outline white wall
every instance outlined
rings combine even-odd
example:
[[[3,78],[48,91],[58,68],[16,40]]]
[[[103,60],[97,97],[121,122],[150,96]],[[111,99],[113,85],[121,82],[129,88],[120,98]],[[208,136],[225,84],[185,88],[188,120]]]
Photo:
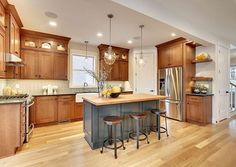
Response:
[[[140,49],[138,48],[133,48],[135,49],[131,49],[129,53],[129,80],[130,84],[133,89],[135,88],[135,56],[136,54],[140,54]],[[146,53],[153,53],[155,57],[155,69],[152,69],[156,72],[154,73],[157,74],[157,49],[154,47],[146,47],[142,49],[144,50],[143,51],[144,55]],[[155,88],[154,92],[157,93],[157,76],[156,74],[154,79],[153,77],[155,85],[155,87],[153,88]]]

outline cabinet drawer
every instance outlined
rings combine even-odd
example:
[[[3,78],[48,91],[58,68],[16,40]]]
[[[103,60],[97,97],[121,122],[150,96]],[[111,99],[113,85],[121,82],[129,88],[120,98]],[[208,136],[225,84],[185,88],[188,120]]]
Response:
[[[75,98],[74,94],[73,96],[60,96],[58,97],[58,101],[73,101]]]
[[[199,103],[203,101],[203,98],[202,97],[194,96],[187,96],[187,102],[199,102]]]

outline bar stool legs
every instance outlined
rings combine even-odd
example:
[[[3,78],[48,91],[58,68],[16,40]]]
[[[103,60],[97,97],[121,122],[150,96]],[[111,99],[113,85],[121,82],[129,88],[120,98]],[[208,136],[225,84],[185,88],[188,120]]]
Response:
[[[128,137],[132,139],[136,140],[136,148],[139,149],[139,141],[147,140],[147,144],[149,144],[147,129],[146,122],[146,114],[144,113],[140,113],[138,114],[132,114],[130,115],[131,119],[135,121],[136,131],[130,132],[129,133]],[[140,121],[142,121],[142,124],[145,120],[145,132],[143,129],[143,125],[141,130],[140,128]],[[140,135],[144,135],[144,138],[140,138]],[[128,138],[127,143],[129,140]]]
[[[152,126],[151,130],[157,133],[158,139],[159,141],[161,137],[160,133],[161,134],[162,133],[166,133],[167,137],[169,136],[167,126],[167,122],[166,111],[157,109],[155,109],[151,110],[152,113],[156,115],[156,128],[154,131]],[[163,117],[164,117],[165,121],[165,127],[161,126],[160,123],[160,118]],[[163,131],[160,130],[162,129]]]
[[[117,149],[123,147],[123,150],[125,150],[123,136],[123,132],[122,119],[118,116],[109,116],[104,118],[104,134],[105,136],[105,125],[107,125],[108,129],[108,137],[106,138],[104,137],[104,139],[100,153],[103,153],[104,147],[110,149],[114,150],[114,156],[116,160],[117,158]],[[121,138],[118,138],[116,132],[117,134],[117,125],[120,125],[121,130],[120,132],[121,134]],[[117,146],[117,141],[120,141],[121,143],[121,145]],[[114,147],[110,146],[108,146],[113,144],[114,142]],[[108,145],[105,144],[107,143]],[[113,131],[113,135],[112,133]]]

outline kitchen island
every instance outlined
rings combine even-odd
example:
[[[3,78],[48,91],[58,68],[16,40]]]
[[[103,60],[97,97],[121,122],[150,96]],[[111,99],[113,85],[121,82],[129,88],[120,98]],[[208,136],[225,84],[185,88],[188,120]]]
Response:
[[[124,138],[127,139],[128,137],[128,132],[131,128],[131,122],[129,118],[129,114],[134,113],[140,112],[144,112],[151,109],[159,107],[159,100],[165,99],[165,96],[145,94],[134,94],[130,95],[121,95],[117,98],[103,98],[95,96],[89,96],[83,97],[84,102],[83,123],[83,128],[85,136],[85,139],[93,150],[94,149],[101,147],[104,137],[104,132],[106,137],[108,129],[104,125],[103,118],[106,116],[120,116],[123,118]],[[155,124],[155,118],[148,113],[147,122],[148,126]],[[120,132],[120,127],[117,128],[117,132]]]

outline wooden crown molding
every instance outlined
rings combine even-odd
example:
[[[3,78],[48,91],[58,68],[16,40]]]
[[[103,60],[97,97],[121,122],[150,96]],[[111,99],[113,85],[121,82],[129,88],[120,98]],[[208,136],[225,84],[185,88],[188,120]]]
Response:
[[[37,36],[37,37],[39,36],[48,38],[52,38],[60,40],[63,40],[69,42],[71,38],[70,37],[66,37],[57,35],[51,34],[40,32],[29,30],[25,29],[21,29],[21,35],[24,36],[24,35]]]
[[[6,13],[11,14],[12,14],[12,15],[15,19],[17,23],[20,28],[23,27],[23,24],[16,9],[14,5],[8,4],[6,8]]]
[[[100,50],[106,49],[110,46],[106,44],[101,44],[99,45],[98,46],[99,50]],[[116,49],[125,51],[129,51],[129,49],[115,46],[112,46],[113,49]]]
[[[155,47],[159,48],[168,46],[173,44],[180,43],[185,43],[187,40],[185,38],[181,37],[179,38],[177,38],[173,40],[160,44],[155,46]]]

